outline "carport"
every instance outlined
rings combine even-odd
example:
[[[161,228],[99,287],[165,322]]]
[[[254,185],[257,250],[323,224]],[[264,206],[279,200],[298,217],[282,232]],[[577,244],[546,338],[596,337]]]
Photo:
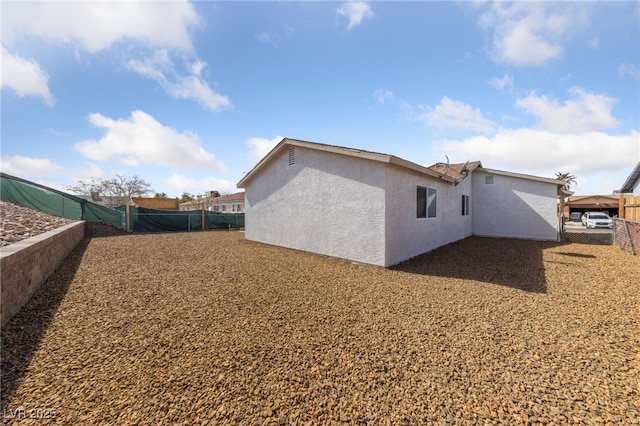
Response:
[[[569,197],[565,205],[565,213],[567,208],[568,210],[567,218],[571,213],[578,212],[582,215],[584,212],[591,211],[602,211],[607,213],[612,217],[617,216],[619,207],[619,197],[616,195],[589,195],[585,196],[573,196]]]

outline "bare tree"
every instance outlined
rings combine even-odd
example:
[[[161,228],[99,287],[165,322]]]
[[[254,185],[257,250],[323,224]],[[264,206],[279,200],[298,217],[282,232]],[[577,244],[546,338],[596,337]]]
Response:
[[[92,199],[93,201],[97,201],[101,192],[103,192],[104,186],[102,179],[91,178],[90,181],[79,181],[74,185],[65,187],[66,189],[83,197]]]
[[[137,175],[130,177],[124,175],[118,174],[110,179],[97,179],[91,178],[90,182],[79,181],[76,185],[67,187],[67,189],[85,197],[90,196],[95,201],[101,198],[104,204],[112,207],[129,203],[132,197],[142,197],[153,192],[151,185]]]

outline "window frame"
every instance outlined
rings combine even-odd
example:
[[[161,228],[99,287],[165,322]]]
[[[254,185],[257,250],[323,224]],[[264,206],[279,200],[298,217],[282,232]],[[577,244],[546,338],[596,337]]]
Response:
[[[437,189],[427,186],[417,185],[416,190],[416,219],[422,219],[437,218]]]
[[[416,219],[423,219],[427,218],[427,187],[425,187],[418,185],[416,192]]]
[[[470,196],[468,195],[462,194],[462,216],[469,216],[470,214]]]
[[[437,189],[433,188],[427,187],[427,218],[437,218]]]

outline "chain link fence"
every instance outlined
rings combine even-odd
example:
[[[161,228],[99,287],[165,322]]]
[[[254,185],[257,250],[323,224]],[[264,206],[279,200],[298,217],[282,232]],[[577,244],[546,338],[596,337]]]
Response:
[[[616,218],[614,219],[615,243],[623,250],[630,252],[634,255],[640,254],[640,221],[634,221]]]
[[[621,249],[636,255],[640,254],[640,221],[634,221],[617,218],[613,218],[613,229],[587,229],[579,223],[573,222],[567,222],[563,223],[562,241],[567,242],[586,244],[618,245]]]
[[[565,230],[564,235],[564,242],[570,242],[584,244],[614,245],[614,238],[615,238],[613,230],[607,229],[607,230],[595,232],[579,231],[569,231]]]

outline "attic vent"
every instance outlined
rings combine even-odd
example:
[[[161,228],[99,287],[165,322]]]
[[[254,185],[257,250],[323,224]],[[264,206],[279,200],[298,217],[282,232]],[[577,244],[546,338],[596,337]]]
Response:
[[[488,175],[486,176],[485,177],[485,184],[493,184],[494,182],[494,176],[492,175]]]
[[[294,165],[295,163],[295,147],[290,147],[288,151],[288,164],[290,165]]]

